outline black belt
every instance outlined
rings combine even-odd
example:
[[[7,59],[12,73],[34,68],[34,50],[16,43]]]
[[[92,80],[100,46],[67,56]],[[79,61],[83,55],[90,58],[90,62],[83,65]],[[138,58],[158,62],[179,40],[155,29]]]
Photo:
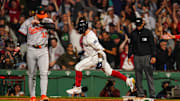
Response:
[[[45,45],[27,45],[29,46],[33,46],[31,47],[39,49],[49,46],[47,44]]]

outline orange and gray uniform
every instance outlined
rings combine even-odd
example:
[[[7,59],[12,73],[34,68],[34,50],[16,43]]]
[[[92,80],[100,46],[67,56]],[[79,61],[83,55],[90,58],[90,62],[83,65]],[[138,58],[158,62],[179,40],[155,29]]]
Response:
[[[36,75],[37,67],[39,67],[40,73],[40,79],[41,95],[46,95],[48,82],[48,70],[49,64],[48,47],[47,48],[48,40],[48,30],[41,26],[40,24],[36,25],[32,25],[32,20],[34,20],[34,17],[30,17],[22,24],[19,30],[19,32],[25,35],[27,35],[27,58],[29,81],[29,87],[30,95],[31,97],[35,96],[36,80]],[[46,21],[46,23],[53,23],[52,19],[46,18],[45,18],[41,20],[44,21]],[[38,46],[39,47],[34,47],[34,46]]]

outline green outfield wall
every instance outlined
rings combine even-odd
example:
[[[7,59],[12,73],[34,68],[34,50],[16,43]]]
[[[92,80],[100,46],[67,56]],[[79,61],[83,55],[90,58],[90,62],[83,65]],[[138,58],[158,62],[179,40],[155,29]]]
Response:
[[[48,74],[49,81],[48,82],[48,88],[47,95],[50,96],[68,96],[65,91],[73,86],[75,76],[75,72],[73,71],[49,71]],[[83,71],[83,75],[82,84],[83,86],[87,86],[88,88],[87,96],[91,97],[95,97],[99,96],[100,91],[102,90],[106,83],[108,79],[112,78],[113,77],[108,76],[101,71],[95,71],[89,70],[91,71]],[[6,76],[6,79],[0,79],[1,83],[0,82],[1,87],[1,91],[3,86],[3,80],[7,82],[8,81],[9,82],[18,80],[19,79],[15,79],[9,78],[13,76],[24,77],[21,81],[22,90],[24,91],[26,96],[29,96],[28,83],[28,73],[27,71],[17,70],[0,70],[0,76]],[[154,80],[155,90],[156,88],[156,94],[162,89],[161,87],[161,83],[164,81],[171,81],[171,85],[180,85],[180,72],[154,72],[153,76]],[[117,87],[120,91],[121,96],[124,96],[127,92],[129,90],[128,86],[126,86],[125,82],[119,79],[115,78],[112,79],[115,79],[116,81],[116,89]],[[38,72],[37,74],[37,84],[36,95],[39,96],[40,94],[40,87],[39,85],[40,81],[40,77]],[[122,71],[120,72],[129,77],[135,77],[134,72],[126,72]],[[145,76],[146,75],[143,75],[143,81],[144,89],[146,89],[148,93],[148,86]]]

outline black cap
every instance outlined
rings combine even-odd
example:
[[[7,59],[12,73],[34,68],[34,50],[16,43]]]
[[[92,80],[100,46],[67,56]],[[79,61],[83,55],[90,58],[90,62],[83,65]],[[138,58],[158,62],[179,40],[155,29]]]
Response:
[[[161,39],[160,38],[159,43],[163,42],[167,42],[167,40]]]
[[[141,26],[143,22],[142,18],[136,18],[135,24],[137,25],[135,26]]]

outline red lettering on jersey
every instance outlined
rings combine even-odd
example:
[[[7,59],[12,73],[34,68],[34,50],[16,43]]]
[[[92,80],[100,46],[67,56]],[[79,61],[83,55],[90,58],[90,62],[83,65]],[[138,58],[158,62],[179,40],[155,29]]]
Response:
[[[42,33],[42,38],[46,38],[48,34],[47,32],[42,32],[41,35]]]
[[[30,34],[34,34],[39,32],[43,30],[43,28],[41,27],[34,27],[36,28],[29,27],[29,29],[28,29]]]

